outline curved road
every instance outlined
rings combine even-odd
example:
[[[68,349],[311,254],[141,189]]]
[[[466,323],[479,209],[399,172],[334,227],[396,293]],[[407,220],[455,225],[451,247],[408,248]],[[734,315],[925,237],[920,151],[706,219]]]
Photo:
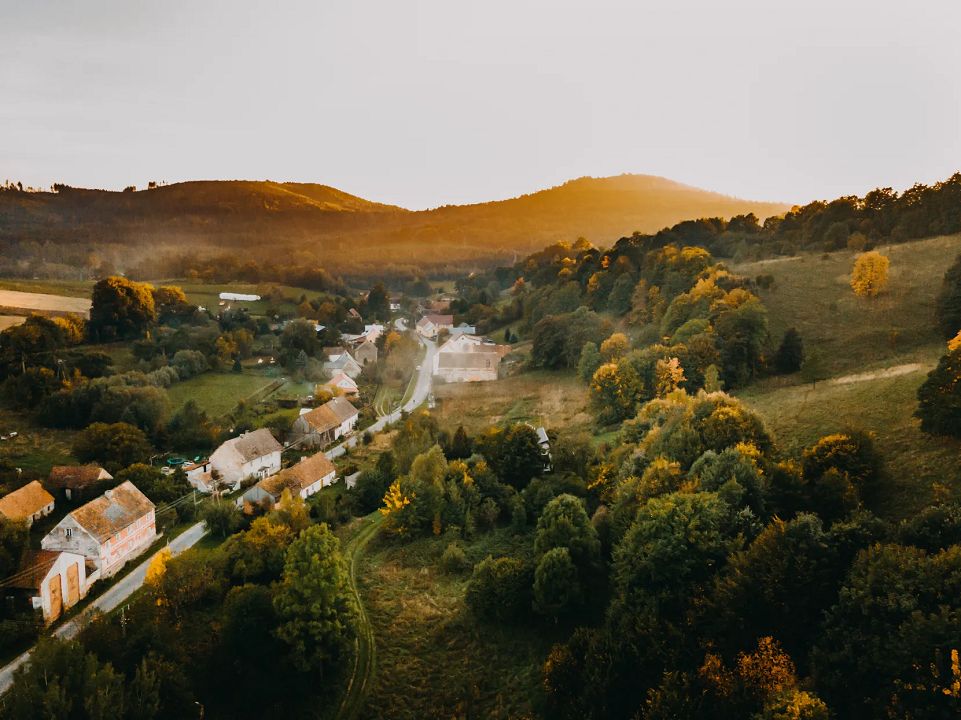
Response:
[[[351,557],[351,585],[357,599],[360,615],[360,631],[353,675],[349,682],[341,708],[342,717],[356,718],[362,708],[368,682],[373,671],[374,649],[373,637],[356,586],[355,573],[356,559],[379,526],[379,522],[375,519],[362,528],[346,547]],[[81,614],[57,628],[52,635],[66,639],[73,638],[94,614],[111,612],[143,585],[153,554],[92,602]],[[418,336],[426,351],[419,370],[411,398],[403,407],[379,418],[368,430],[379,433],[387,425],[400,419],[402,411],[411,412],[426,401],[431,391],[433,360],[437,350],[436,343]],[[206,534],[204,522],[192,526],[170,542],[167,547],[176,555],[191,547]],[[12,685],[14,672],[30,658],[32,647],[0,669],[0,695]],[[346,448],[355,446],[359,438],[355,435],[325,453],[332,459],[344,454]]]
[[[165,547],[149,557],[93,601],[77,616],[59,626],[51,635],[65,639],[72,639],[95,615],[112,611],[143,585],[149,564],[158,553],[168,548],[174,556],[191,547],[207,533],[204,522],[200,522],[190,527],[171,541]],[[0,669],[0,694],[5,693],[12,683],[15,670],[28,660],[32,651],[32,647]]]

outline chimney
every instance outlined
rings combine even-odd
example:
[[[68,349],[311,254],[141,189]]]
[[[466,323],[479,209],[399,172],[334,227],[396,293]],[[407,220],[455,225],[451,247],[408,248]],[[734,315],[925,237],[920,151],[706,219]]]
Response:
[[[112,501],[113,495],[113,490],[111,489],[107,489],[104,494],[107,499]]]
[[[307,458],[306,456],[301,456],[301,462],[304,462]]]

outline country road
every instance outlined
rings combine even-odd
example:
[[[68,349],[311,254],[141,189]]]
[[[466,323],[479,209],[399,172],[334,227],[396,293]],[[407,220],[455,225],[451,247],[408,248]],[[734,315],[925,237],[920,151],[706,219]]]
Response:
[[[365,704],[370,682],[373,677],[376,665],[376,646],[372,628],[370,623],[357,586],[357,565],[368,543],[375,535],[380,525],[381,517],[377,511],[363,519],[361,528],[343,547],[349,563],[349,582],[358,607],[357,630],[353,669],[344,691],[337,715],[338,720],[355,720],[360,716]]]
[[[83,627],[94,615],[111,612],[143,585],[149,565],[157,553],[145,560],[94,601],[76,617],[58,627],[52,635],[64,639],[70,639],[76,636]],[[176,556],[196,543],[207,533],[204,522],[199,522],[189,528],[175,538],[159,552],[168,549]],[[32,649],[25,652],[0,669],[0,694],[5,693],[12,683],[14,672],[29,659]]]
[[[357,600],[359,611],[359,624],[355,664],[340,710],[340,717],[356,718],[362,708],[374,666],[374,645],[373,636],[356,585],[356,560],[379,526],[379,518],[365,520],[366,525],[351,540],[345,548],[350,560],[351,586]],[[57,628],[52,634],[63,639],[73,638],[94,615],[111,612],[143,585],[148,567],[155,554],[149,557],[94,601],[76,617]],[[381,417],[367,429],[371,432],[379,432],[389,424],[399,420],[402,412],[411,412],[426,401],[431,391],[433,360],[437,347],[435,342],[419,337],[426,351],[418,372],[412,396],[401,408]],[[207,533],[204,523],[200,522],[190,527],[166,546],[176,555],[193,546]],[[32,647],[0,669],[0,695],[12,685],[14,672],[30,658]],[[331,459],[344,455],[346,447],[354,447],[359,437],[355,435],[325,453]]]

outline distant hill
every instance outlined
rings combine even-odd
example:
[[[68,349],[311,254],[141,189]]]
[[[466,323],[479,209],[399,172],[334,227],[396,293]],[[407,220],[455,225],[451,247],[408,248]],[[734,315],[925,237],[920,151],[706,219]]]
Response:
[[[605,178],[580,178],[556,187],[507,200],[418,211],[372,202],[324,185],[262,181],[192,181],[139,191],[121,192],[67,188],[57,193],[0,192],[0,241],[32,241],[71,244],[117,244],[139,250],[172,248],[244,250],[254,254],[288,248],[309,252],[331,268],[353,264],[396,262],[407,264],[467,261],[488,264],[541,248],[547,243],[584,237],[603,246],[635,231],[653,232],[684,219],[754,213],[761,218],[787,211],[787,205],[741,200],[647,175],[623,175]]]

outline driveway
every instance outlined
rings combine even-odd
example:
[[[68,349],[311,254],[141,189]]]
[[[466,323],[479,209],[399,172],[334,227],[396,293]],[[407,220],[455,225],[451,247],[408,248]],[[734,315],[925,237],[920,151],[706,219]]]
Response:
[[[95,600],[76,617],[62,624],[53,632],[54,636],[64,639],[70,639],[76,636],[86,623],[95,615],[109,612],[115,609],[143,585],[149,564],[161,550],[145,560]],[[195,545],[207,532],[203,521],[192,526],[172,540],[164,549],[169,549],[174,556]],[[0,694],[6,692],[12,683],[15,670],[28,660],[32,651],[31,648],[0,669]]]

